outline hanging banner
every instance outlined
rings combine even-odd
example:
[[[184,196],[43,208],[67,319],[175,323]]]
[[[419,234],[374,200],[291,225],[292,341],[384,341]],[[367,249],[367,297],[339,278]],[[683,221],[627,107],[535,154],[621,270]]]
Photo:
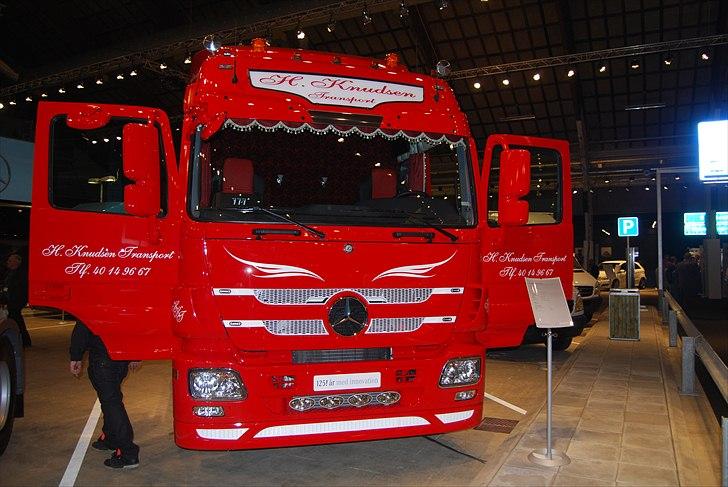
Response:
[[[402,102],[422,102],[424,98],[424,91],[422,87],[388,82],[339,76],[301,73],[250,70],[250,77],[251,85],[257,88],[285,92],[304,97],[313,104],[342,106],[362,108],[373,108],[383,103]]]

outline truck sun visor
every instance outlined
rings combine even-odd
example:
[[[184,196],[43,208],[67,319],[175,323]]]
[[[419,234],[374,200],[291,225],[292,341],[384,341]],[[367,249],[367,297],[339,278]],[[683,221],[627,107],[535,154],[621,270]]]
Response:
[[[447,143],[464,146],[465,142],[462,137],[455,135],[434,134],[423,132],[381,128],[369,126],[342,125],[279,121],[272,121],[249,119],[228,119],[222,127],[246,132],[258,129],[269,132],[284,131],[291,133],[296,133],[307,131],[321,135],[331,133],[342,135],[358,135],[364,138],[373,138],[378,136],[392,140],[401,138],[413,143],[423,142],[432,145]]]

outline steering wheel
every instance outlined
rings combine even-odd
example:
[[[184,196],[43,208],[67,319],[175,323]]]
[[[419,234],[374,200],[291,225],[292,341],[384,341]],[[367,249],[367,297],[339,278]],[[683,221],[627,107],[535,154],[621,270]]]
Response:
[[[422,191],[407,191],[398,194],[394,197],[397,198],[414,197],[418,197],[429,198],[429,196],[426,192]]]

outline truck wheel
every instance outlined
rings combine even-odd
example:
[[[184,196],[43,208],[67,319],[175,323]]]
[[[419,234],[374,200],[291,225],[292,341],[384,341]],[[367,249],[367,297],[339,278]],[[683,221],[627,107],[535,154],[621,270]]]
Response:
[[[611,289],[618,289],[619,287],[619,281],[616,279],[612,281],[611,285]]]
[[[645,289],[646,287],[646,282],[645,278],[641,278],[638,284],[638,288],[641,289]]]
[[[0,343],[0,455],[2,455],[8,444],[13,427],[15,402],[15,385],[16,381],[15,372],[14,358],[8,346],[4,343]]]
[[[572,341],[572,337],[567,337],[559,336],[552,339],[552,349],[555,351],[563,351],[567,349],[571,345]]]

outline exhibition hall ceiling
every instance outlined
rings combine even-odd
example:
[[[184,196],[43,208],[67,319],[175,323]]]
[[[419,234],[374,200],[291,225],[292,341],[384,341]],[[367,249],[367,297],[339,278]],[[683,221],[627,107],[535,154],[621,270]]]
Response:
[[[179,121],[191,42],[211,32],[225,31],[240,43],[255,35],[269,37],[274,45],[379,57],[394,51],[411,70],[429,73],[438,60],[448,60],[452,69],[451,82],[480,147],[489,133],[514,133],[569,139],[576,163],[586,156],[590,171],[619,173],[624,170],[684,165],[695,161],[696,122],[727,115],[728,96],[728,2],[720,0],[641,0],[599,1],[586,0],[312,1],[241,0],[235,1],[60,0],[6,3],[0,11],[0,92],[0,129],[3,135],[30,137],[36,102],[42,99],[126,103],[161,107]],[[99,63],[132,53],[142,54],[132,62],[108,63],[94,72]],[[75,73],[34,87],[30,82],[76,68]],[[654,45],[636,55],[619,55],[622,47]],[[558,60],[571,54],[586,55],[572,63],[560,64]],[[682,47],[677,41],[694,40]]]

